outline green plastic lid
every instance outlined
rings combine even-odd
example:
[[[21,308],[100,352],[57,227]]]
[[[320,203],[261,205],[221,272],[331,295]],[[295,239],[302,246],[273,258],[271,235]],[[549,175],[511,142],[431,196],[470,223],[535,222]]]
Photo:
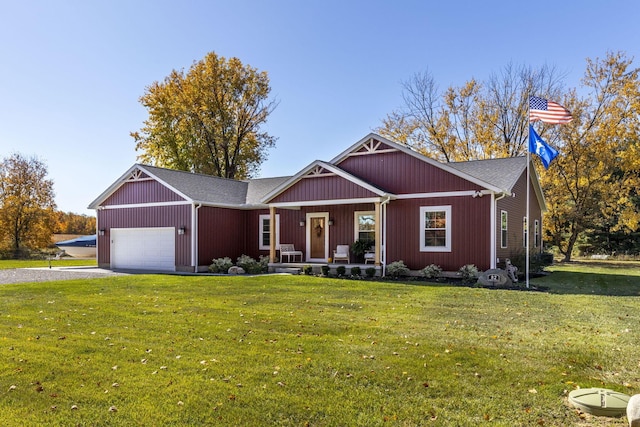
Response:
[[[608,416],[612,417],[621,416],[625,413],[630,396],[612,390],[600,388],[575,389],[569,393],[569,402],[575,407],[587,413],[600,416]]]

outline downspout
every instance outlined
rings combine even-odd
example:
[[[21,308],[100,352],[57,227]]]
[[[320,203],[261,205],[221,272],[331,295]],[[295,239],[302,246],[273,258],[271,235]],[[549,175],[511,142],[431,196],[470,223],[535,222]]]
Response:
[[[497,202],[508,195],[506,191],[504,191],[496,198],[495,193],[491,193],[492,200],[491,207],[491,218],[492,218],[490,226],[491,231],[490,260],[490,268],[494,270],[497,266],[497,262],[496,258],[497,252],[497,220],[496,216],[497,212]]]
[[[192,240],[191,238],[192,246],[192,265],[196,274],[198,271],[198,211],[202,206],[201,202],[197,204],[194,203],[192,206]]]
[[[382,266],[382,277],[384,277],[386,273],[386,244],[387,238],[386,240],[387,234],[387,216],[386,214],[387,210],[387,206],[391,199],[391,197],[387,195],[386,199],[381,202],[381,213],[382,217],[383,229],[382,235],[383,241],[381,246],[382,254],[381,260]]]

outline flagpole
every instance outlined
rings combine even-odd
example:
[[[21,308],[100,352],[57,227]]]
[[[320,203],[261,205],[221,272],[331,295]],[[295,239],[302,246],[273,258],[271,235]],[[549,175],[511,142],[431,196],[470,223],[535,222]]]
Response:
[[[530,146],[531,142],[528,140],[527,149],[527,162],[526,185],[526,221],[525,228],[526,226],[525,243],[526,258],[525,275],[525,280],[526,288],[529,289],[529,272],[530,264],[529,243],[530,239],[529,232],[530,201],[530,162],[531,164],[530,155]],[[531,126],[530,117],[530,108],[531,108],[529,100],[527,100],[528,108],[527,113],[527,119],[529,122],[529,126]],[[530,132],[529,137],[530,139]]]

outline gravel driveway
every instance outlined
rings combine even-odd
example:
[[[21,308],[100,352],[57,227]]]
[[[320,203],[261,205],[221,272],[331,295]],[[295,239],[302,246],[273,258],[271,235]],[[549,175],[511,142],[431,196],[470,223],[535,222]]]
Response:
[[[124,275],[127,273],[121,273],[103,269],[96,267],[52,267],[51,269],[47,268],[31,268],[9,269],[0,269],[0,284],[5,284],[25,282],[38,282],[59,280],[88,279],[117,275]]]

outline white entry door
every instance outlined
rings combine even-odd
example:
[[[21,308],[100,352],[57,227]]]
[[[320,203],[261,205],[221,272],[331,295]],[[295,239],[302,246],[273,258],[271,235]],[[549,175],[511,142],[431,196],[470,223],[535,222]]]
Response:
[[[157,228],[115,228],[110,230],[111,246],[111,269],[133,269],[167,271],[175,271],[175,236],[176,232],[174,227],[161,227]]]

